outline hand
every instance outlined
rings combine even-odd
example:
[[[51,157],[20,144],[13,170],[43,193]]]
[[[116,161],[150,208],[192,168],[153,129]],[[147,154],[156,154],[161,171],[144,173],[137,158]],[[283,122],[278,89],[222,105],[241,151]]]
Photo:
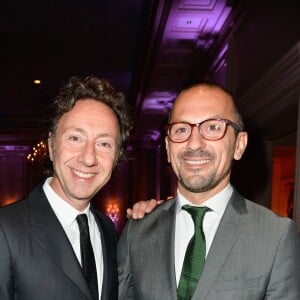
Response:
[[[163,200],[162,200],[150,199],[152,200],[140,201],[134,204],[132,209],[130,208],[127,209],[127,216],[128,218],[137,219],[141,219],[146,215],[144,214],[149,213],[158,205],[159,205],[165,201]]]

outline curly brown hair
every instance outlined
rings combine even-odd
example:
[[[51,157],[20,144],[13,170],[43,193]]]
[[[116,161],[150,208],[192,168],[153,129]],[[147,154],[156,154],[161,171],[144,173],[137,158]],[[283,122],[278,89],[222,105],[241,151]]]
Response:
[[[61,87],[57,96],[55,97],[53,102],[50,107],[50,112],[48,122],[48,133],[55,137],[58,122],[63,115],[71,110],[78,100],[93,99],[105,104],[111,108],[115,114],[118,120],[120,131],[120,138],[117,156],[118,160],[125,158],[124,149],[125,143],[129,136],[133,124],[129,107],[125,100],[125,95],[121,92],[116,90],[108,81],[93,76],[89,76],[84,78],[71,77],[68,82]]]

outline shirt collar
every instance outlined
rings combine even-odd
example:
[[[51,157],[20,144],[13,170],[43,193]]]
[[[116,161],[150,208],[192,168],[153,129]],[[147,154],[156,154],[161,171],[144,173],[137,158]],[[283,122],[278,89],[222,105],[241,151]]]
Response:
[[[199,205],[200,206],[205,206],[209,208],[213,211],[218,214],[223,214],[233,192],[233,188],[231,184],[229,183],[224,189],[215,195],[204,202],[203,204]],[[187,205],[196,206],[196,205],[192,203],[187,199],[178,191],[177,192],[177,200],[178,198],[177,205],[177,211],[180,212],[182,207],[182,206]]]
[[[45,180],[43,187],[43,189],[49,202],[49,203],[57,217],[61,220],[63,220],[65,224],[70,225],[73,223],[76,218],[78,214],[82,214],[83,213],[87,214],[88,219],[90,219],[90,203],[84,211],[79,211],[72,206],[67,202],[60,197],[53,189],[50,185],[50,183],[52,179],[52,177],[50,177]]]

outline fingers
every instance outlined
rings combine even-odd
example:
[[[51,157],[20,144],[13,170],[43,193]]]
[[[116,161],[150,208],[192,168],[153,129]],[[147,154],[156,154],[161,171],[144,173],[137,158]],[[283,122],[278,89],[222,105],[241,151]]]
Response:
[[[146,204],[145,211],[146,213],[150,213],[157,205],[157,200],[153,199],[148,200],[150,201],[145,201],[147,202]]]
[[[147,201],[140,201],[136,203],[133,205],[132,214],[132,218],[135,219],[139,219],[143,218],[145,214],[147,211],[148,204],[149,200]],[[151,211],[150,209],[149,213]]]
[[[131,208],[127,208],[126,213],[126,217],[128,218],[132,218],[132,214],[133,210]]]
[[[163,202],[164,202],[164,200],[160,200],[150,199],[152,200],[140,201],[134,204],[132,209],[128,208],[126,212],[127,212],[127,216],[128,218],[137,219],[142,219],[145,215],[146,214],[151,213],[155,207]]]

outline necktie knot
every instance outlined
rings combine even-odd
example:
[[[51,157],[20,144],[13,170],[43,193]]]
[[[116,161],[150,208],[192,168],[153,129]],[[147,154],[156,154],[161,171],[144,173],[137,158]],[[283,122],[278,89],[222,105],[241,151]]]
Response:
[[[88,219],[86,214],[79,214],[76,218],[76,219],[78,223],[80,233],[87,234],[89,234],[89,230]]]
[[[203,219],[206,212],[210,211],[211,209],[207,207],[199,207],[193,206],[185,205],[181,208],[184,210],[188,212],[191,216],[194,222],[196,227],[202,226]]]

